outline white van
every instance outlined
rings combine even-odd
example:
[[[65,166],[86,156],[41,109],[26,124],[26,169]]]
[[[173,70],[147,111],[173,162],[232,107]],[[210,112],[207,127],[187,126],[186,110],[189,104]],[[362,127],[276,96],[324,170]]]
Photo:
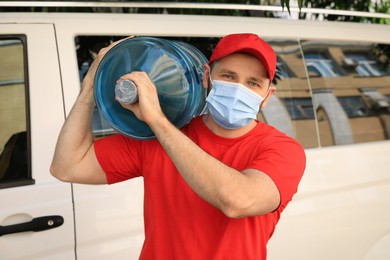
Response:
[[[138,259],[143,241],[143,189],[142,178],[110,186],[97,186],[62,183],[51,176],[49,169],[59,131],[79,92],[81,79],[93,57],[93,53],[112,40],[129,35],[161,37],[189,42],[208,56],[218,38],[228,33],[241,32],[256,32],[273,46],[278,56],[278,75],[275,84],[277,91],[265,110],[259,114],[259,119],[271,124],[297,139],[307,150],[307,168],[298,192],[283,214],[269,245],[268,255],[271,260],[294,259],[306,260],[337,259],[390,259],[390,38],[390,26],[382,25],[300,21],[246,17],[125,14],[40,13],[1,13],[0,24],[0,259]],[[97,137],[113,133],[96,110],[93,127]]]

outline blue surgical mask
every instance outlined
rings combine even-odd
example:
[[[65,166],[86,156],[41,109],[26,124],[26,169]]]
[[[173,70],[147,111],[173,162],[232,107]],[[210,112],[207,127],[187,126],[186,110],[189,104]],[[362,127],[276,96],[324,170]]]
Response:
[[[211,82],[212,84],[212,88],[206,100],[208,106],[209,112],[218,125],[226,129],[236,129],[248,125],[256,117],[264,98],[248,88],[239,83],[215,80]]]

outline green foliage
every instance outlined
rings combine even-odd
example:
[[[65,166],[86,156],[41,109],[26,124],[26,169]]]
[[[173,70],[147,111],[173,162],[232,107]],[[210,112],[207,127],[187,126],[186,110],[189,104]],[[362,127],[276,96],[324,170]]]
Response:
[[[390,14],[390,1],[380,1],[378,5],[378,3],[375,3],[372,7],[376,13],[381,13]],[[390,24],[390,19],[378,18],[372,18],[371,21],[372,23],[383,24]]]
[[[215,15],[240,16],[253,16],[274,17],[274,12],[266,11],[233,10],[219,9],[196,8],[192,9],[184,8],[182,9],[178,8],[166,10],[162,8],[126,8],[92,7],[27,7],[0,7],[0,12],[98,12],[102,13],[106,12],[111,13],[163,13],[167,12],[171,14]],[[390,0],[381,0],[374,3],[370,0],[297,0],[299,8],[305,7],[310,8],[328,9],[335,10],[345,10],[384,13],[390,14]],[[291,14],[290,9],[290,0],[200,0],[173,0],[169,1],[159,0],[148,0],[147,2],[167,2],[190,3],[219,4],[223,4],[272,5],[280,4],[284,10]],[[336,15],[321,15],[321,18],[331,21],[360,22],[366,22],[384,24],[390,24],[390,19],[376,18],[370,18],[354,16]],[[306,19],[308,14],[299,12],[299,19]],[[319,18],[319,14],[310,14],[311,19]],[[125,0],[115,0],[112,2],[129,2]],[[142,0],[132,0],[132,2],[146,2]],[[73,1],[76,2],[84,2],[82,1]]]
[[[371,0],[358,0],[360,1],[352,0],[303,0],[302,6],[312,8],[342,10],[361,11],[368,12],[370,6]],[[324,20],[335,21],[356,22],[360,22],[362,18],[361,17],[353,16],[329,15],[324,15]],[[306,19],[306,14],[301,13],[299,17],[301,19]]]
[[[281,5],[284,10],[285,6],[290,14],[290,11],[289,0],[281,0]]]
[[[291,14],[290,10],[289,1],[291,0],[279,0],[281,1],[281,5],[284,10],[284,7],[286,7],[289,14]],[[303,6],[303,0],[298,0],[297,3],[298,1],[298,6],[300,10]]]
[[[324,9],[339,10],[345,10],[356,11],[369,12],[373,10],[377,13],[390,13],[390,2],[385,0],[386,1],[378,1],[377,3],[373,4],[371,0],[313,0],[300,0],[301,4],[300,8],[303,7]],[[329,21],[358,22],[366,22],[386,24],[389,23],[389,19],[369,18],[356,16],[334,15],[324,15],[323,18]],[[306,19],[307,14],[301,13],[299,15],[299,19]],[[314,16],[318,18],[318,14]]]

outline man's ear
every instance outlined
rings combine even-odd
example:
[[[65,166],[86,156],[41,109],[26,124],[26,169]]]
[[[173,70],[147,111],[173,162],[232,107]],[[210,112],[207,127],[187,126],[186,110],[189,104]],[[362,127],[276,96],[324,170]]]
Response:
[[[209,87],[210,70],[210,66],[207,64],[204,65],[203,81],[203,87],[207,90]]]
[[[267,95],[261,105],[260,108],[261,109],[265,107],[268,101],[273,94],[276,90],[276,88],[275,87],[271,85]]]

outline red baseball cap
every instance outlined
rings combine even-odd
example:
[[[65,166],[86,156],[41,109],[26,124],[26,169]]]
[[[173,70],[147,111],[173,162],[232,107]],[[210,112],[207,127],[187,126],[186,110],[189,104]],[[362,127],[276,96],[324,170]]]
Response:
[[[237,34],[230,34],[225,36],[219,41],[212,54],[210,58],[209,63],[210,64],[215,61],[231,54],[239,52],[247,53],[253,55],[259,59],[262,63],[267,71],[269,79],[272,81],[274,77],[276,68],[276,56],[275,52],[270,45],[259,37],[258,35],[250,33],[241,33]]]

